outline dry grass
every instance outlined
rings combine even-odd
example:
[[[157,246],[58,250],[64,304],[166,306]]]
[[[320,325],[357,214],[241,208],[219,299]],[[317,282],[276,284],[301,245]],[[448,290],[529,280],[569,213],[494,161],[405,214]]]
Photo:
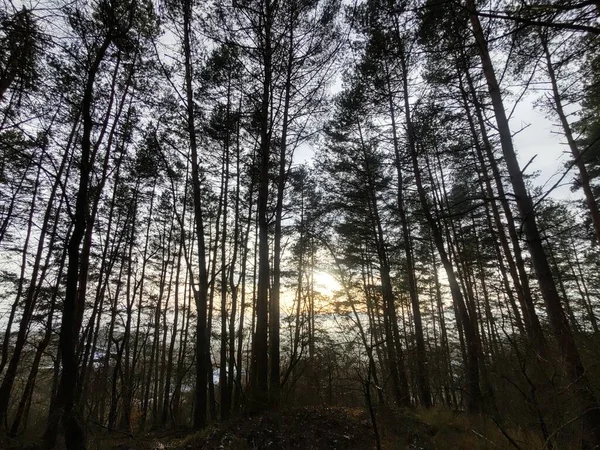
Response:
[[[538,450],[542,448],[544,443],[538,434],[530,430],[498,424],[488,417],[469,415],[440,408],[434,408],[427,410],[420,410],[415,413],[416,417],[431,428],[431,438],[434,449],[454,449],[458,450],[485,449],[505,449]]]

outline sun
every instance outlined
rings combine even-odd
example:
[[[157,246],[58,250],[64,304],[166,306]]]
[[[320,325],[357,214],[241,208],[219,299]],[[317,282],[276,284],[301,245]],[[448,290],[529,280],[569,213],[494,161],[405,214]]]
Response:
[[[319,298],[321,302],[327,302],[334,297],[334,293],[342,289],[342,287],[335,277],[329,273],[324,271],[315,271],[313,275],[314,277],[314,291],[320,294]],[[297,291],[294,287],[293,289],[286,289],[281,292],[280,303],[282,310],[292,312],[296,307]],[[308,287],[305,283],[303,289],[305,295]]]
[[[335,291],[342,289],[339,283],[329,272],[319,271],[314,273],[315,289],[325,296],[332,297]]]

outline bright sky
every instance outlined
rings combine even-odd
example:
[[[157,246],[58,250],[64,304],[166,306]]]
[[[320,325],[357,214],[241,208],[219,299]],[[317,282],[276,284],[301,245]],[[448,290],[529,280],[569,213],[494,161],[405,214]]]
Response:
[[[326,272],[320,271],[315,274],[315,289],[321,293],[326,296],[332,296],[334,292],[341,289],[341,287],[337,280],[330,274]]]
[[[535,185],[543,187],[544,192],[551,188],[565,171],[564,165],[570,158],[562,131],[558,125],[558,119],[554,120],[533,105],[534,97],[530,96],[523,99],[516,109],[511,122],[511,131],[514,133],[528,124],[529,126],[514,137],[514,143],[518,152],[521,169],[536,155],[536,157],[525,173],[530,174],[536,171],[540,171],[539,177],[534,181]],[[572,193],[570,188],[574,173],[572,168],[559,187],[553,191],[550,197],[559,199],[572,200],[578,200],[582,198],[580,192]]]
[[[557,118],[551,117],[539,108],[534,106],[536,95],[529,95],[520,100],[510,120],[511,130],[514,135],[514,143],[517,150],[520,164],[522,169],[535,156],[525,173],[532,174],[539,171],[539,176],[533,180],[534,185],[542,187],[545,192],[553,186],[564,172],[564,164],[571,158]],[[570,189],[574,173],[572,168],[571,171],[549,197],[558,199],[571,200],[578,200],[583,198],[580,192],[573,193]],[[302,144],[295,152],[294,159],[297,164],[308,163],[313,159],[314,149],[310,144]],[[505,98],[505,107],[508,113],[513,107],[513,103]],[[335,93],[341,90],[341,83],[337,83],[331,90]]]

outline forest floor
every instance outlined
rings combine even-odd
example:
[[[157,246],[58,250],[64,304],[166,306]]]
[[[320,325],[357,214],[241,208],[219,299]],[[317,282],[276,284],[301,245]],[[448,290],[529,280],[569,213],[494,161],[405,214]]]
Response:
[[[130,437],[100,436],[90,437],[90,441],[96,441],[96,445],[90,445],[90,450],[245,450],[263,449],[284,450],[362,450],[377,449],[373,424],[367,411],[360,408],[322,407],[302,407],[269,412],[259,415],[234,417],[227,423],[213,425],[193,435],[183,430],[176,432],[158,432]],[[382,450],[424,450],[531,449],[539,449],[544,445],[536,435],[523,430],[505,430],[512,439],[512,444],[494,422],[478,417],[469,417],[462,413],[441,409],[411,412],[386,409],[377,412],[377,423]]]
[[[249,450],[262,449],[285,450],[362,450],[377,449],[373,424],[367,411],[360,408],[322,407],[299,407],[263,413],[259,415],[234,417],[226,423],[212,425],[200,432],[192,434],[186,429],[157,431],[132,435],[109,433],[105,431],[91,431],[88,435],[89,450]],[[387,409],[377,412],[377,423],[382,450],[434,450],[521,449],[526,450],[543,448],[543,444],[535,434],[515,429],[505,430],[514,442],[509,441],[500,428],[491,421],[477,417],[469,417],[462,413],[439,409],[424,411],[400,411]],[[14,442],[7,449],[33,449],[38,447],[32,446],[20,447]]]

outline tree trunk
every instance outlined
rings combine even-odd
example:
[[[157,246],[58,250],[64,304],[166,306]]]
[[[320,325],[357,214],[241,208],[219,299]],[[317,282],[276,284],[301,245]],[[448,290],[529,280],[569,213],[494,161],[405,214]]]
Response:
[[[196,237],[198,248],[199,270],[199,286],[195,294],[195,298],[197,314],[196,339],[196,369],[195,400],[193,423],[195,429],[203,428],[206,424],[207,385],[208,367],[206,367],[208,359],[207,351],[209,347],[208,343],[210,338],[207,334],[207,303],[208,283],[206,265],[206,255],[200,179],[195,120],[194,95],[192,85],[192,66],[191,43],[192,0],[186,0],[184,5],[183,24],[183,33],[185,65],[185,77],[187,112],[187,125],[190,142],[192,171],[192,181]]]
[[[227,301],[228,275],[226,259],[227,233],[228,198],[230,159],[230,130],[227,131],[224,153],[224,165],[222,195],[223,220],[222,233],[221,258],[221,330],[219,384],[219,388],[221,407],[221,420],[226,421],[229,417],[231,402],[229,395],[228,384],[227,361],[227,346],[228,342],[227,327]],[[229,81],[227,97],[227,121],[230,121],[230,91],[231,89]]]
[[[90,176],[92,168],[90,164],[91,138],[93,125],[92,106],[94,82],[101,63],[111,42],[111,38],[107,35],[95,55],[87,77],[81,108],[83,119],[83,132],[81,142],[80,176],[75,211],[73,218],[74,228],[68,244],[68,262],[66,282],[66,291],[64,299],[59,341],[63,369],[58,390],[54,413],[44,435],[44,446],[49,449],[55,447],[59,419],[62,415],[65,431],[65,442],[68,449],[78,449],[83,450],[87,447],[85,433],[77,416],[75,397],[77,382],[78,363],[75,352],[84,309],[85,292],[78,291],[80,280],[80,266],[86,266],[88,261],[80,261],[80,247],[87,227],[92,225],[87,222],[88,193]]]
[[[184,248],[185,232],[184,224],[187,204],[184,201],[182,215],[181,217],[182,223],[180,227],[179,245],[178,245],[175,281],[174,304],[174,308],[173,323],[168,353],[166,368],[167,369],[165,377],[166,381],[164,392],[164,401],[162,407],[162,412],[160,421],[160,425],[164,426],[167,424],[171,407],[171,380],[173,371],[174,359],[174,350],[177,339],[179,313],[180,309],[179,304],[180,280],[182,259],[182,253]],[[184,305],[185,303],[185,283],[183,284],[184,294]],[[188,188],[188,181],[186,177],[185,187]],[[173,206],[175,209],[176,205],[174,200]],[[174,419],[172,424],[177,425]],[[176,418],[172,414],[173,419]]]
[[[270,376],[270,403],[275,406],[279,404],[280,388],[280,324],[281,254],[282,223],[284,190],[287,179],[287,138],[289,122],[289,112],[292,84],[291,80],[294,58],[294,7],[290,5],[289,36],[289,47],[287,53],[287,61],[282,125],[279,160],[279,170],[277,182],[277,201],[275,215],[274,254],[273,255],[273,286],[269,312],[270,326],[269,354],[271,367]]]
[[[6,424],[9,400],[16,375],[22,352],[25,346],[28,332],[30,319],[33,314],[35,305],[34,298],[34,287],[36,283],[37,274],[43,250],[43,239],[40,239],[36,256],[34,271],[30,283],[30,289],[26,298],[24,309],[20,322],[16,342],[4,378],[0,387],[0,425]],[[40,186],[40,172],[44,161],[40,160],[38,166],[31,203],[29,211],[27,229],[23,246],[21,258],[21,267],[15,301],[12,307],[4,343],[7,348],[10,337],[10,326],[14,316],[16,308],[20,302],[26,280],[25,275],[27,264],[27,259],[29,246],[33,225],[33,218],[38,198],[38,190]],[[48,227],[49,214],[47,209],[44,226]],[[41,234],[46,234],[44,230]]]
[[[268,319],[270,278],[269,255],[268,219],[267,214],[269,190],[269,171],[271,130],[270,129],[270,106],[272,71],[272,53],[271,42],[272,10],[273,6],[271,0],[266,0],[263,13],[263,33],[264,46],[262,50],[264,75],[260,117],[260,148],[258,212],[259,232],[259,251],[258,284],[256,303],[256,328],[252,356],[254,371],[251,376],[252,409],[263,409],[268,404]]]
[[[562,354],[568,366],[570,380],[574,387],[574,393],[578,399],[583,410],[582,416],[586,431],[586,439],[592,447],[600,445],[600,408],[588,380],[568,322],[564,314],[560,300],[537,225],[532,201],[528,194],[512,141],[512,137],[501,94],[483,32],[477,15],[474,0],[468,0],[467,5],[471,12],[471,21],[491,99],[498,127],[502,149],[507,165],[533,263],[547,311],[549,319]]]
[[[514,219],[503,184],[498,166],[488,137],[482,110],[482,106],[479,101],[469,71],[465,69],[465,75],[471,96],[489,166],[491,168],[497,191],[506,219],[506,225],[513,248],[514,258],[514,265],[518,273],[518,277],[512,271],[513,282],[518,294],[522,295],[524,310],[524,318],[533,339],[537,344],[537,351],[543,356],[545,352],[545,341],[539,319],[536,313],[530,288],[528,273],[521,252],[521,247],[517,233]],[[503,246],[509,265],[513,259],[507,243]]]
[[[427,407],[431,406],[431,396],[427,371],[426,368],[427,363],[426,358],[422,323],[413,258],[409,226],[404,204],[404,184],[401,163],[400,146],[398,138],[396,120],[396,115],[389,74],[387,76],[387,87],[395,158],[394,163],[396,168],[398,188],[397,189],[397,205],[401,223],[404,251],[406,261],[407,279],[414,321],[417,359],[417,385],[420,401],[423,406]]]
[[[590,184],[590,177],[581,154],[574,137],[569,123],[564,111],[555,72],[550,53],[546,36],[540,32],[540,38],[544,52],[546,61],[548,75],[551,81],[554,104],[554,108],[559,118],[570,150],[573,157],[573,163],[578,167],[580,178],[578,180],[583,190],[596,237],[597,243],[600,244],[600,212]]]

